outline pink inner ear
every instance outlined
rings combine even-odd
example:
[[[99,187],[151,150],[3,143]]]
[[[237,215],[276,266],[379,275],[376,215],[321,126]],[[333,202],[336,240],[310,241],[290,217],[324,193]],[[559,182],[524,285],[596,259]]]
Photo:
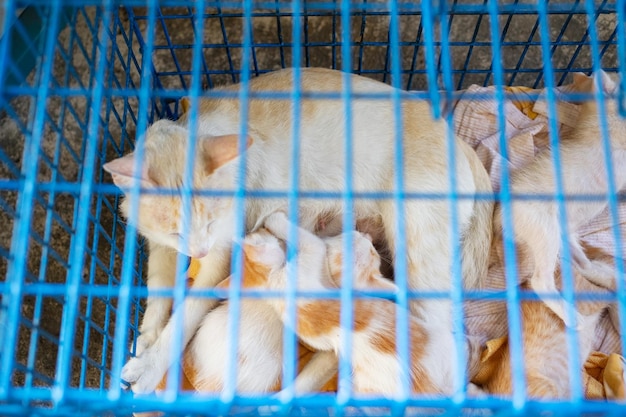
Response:
[[[133,155],[132,153],[125,156],[108,162],[103,165],[103,169],[112,174],[116,174],[130,176],[130,172],[132,172]]]
[[[118,158],[103,165],[103,169],[110,173],[112,175],[114,183],[119,186],[129,186],[134,178],[141,180],[146,185],[153,185],[153,181],[151,181],[148,175],[148,168],[145,162],[142,165],[142,171],[140,175],[134,174],[134,154],[132,153],[119,158]]]
[[[239,135],[235,134],[203,138],[201,144],[204,157],[207,163],[208,172],[206,173],[209,174],[215,170],[239,156]],[[251,137],[247,135],[246,148],[247,149],[252,145],[253,141]]]
[[[603,86],[603,91],[606,93],[610,93],[608,94],[615,92],[617,89],[617,84],[606,72],[601,70],[600,72],[601,74],[601,78]]]

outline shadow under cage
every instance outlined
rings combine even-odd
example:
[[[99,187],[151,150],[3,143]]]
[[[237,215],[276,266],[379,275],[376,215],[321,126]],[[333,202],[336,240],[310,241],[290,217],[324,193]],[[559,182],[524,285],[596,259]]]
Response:
[[[163,2],[64,0],[54,2],[9,0],[0,5],[0,222],[0,297],[0,415],[124,415],[155,410],[174,415],[237,414],[333,414],[364,415],[508,413],[607,414],[619,413],[624,396],[622,357],[624,298],[621,229],[622,210],[619,152],[609,141],[612,113],[624,115],[626,54],[625,1],[476,2],[328,1],[167,1]],[[147,127],[159,119],[179,120],[203,127],[203,97],[237,100],[242,121],[256,100],[287,103],[289,111],[273,118],[284,123],[291,142],[281,157],[291,160],[283,189],[251,189],[246,187],[244,163],[231,188],[198,190],[191,187],[196,171],[187,163],[176,187],[148,190],[140,178],[118,189],[102,165],[133,151],[142,158]],[[223,361],[223,381],[214,390],[195,387],[185,359],[184,315],[173,315],[171,345],[161,359],[173,363],[157,394],[135,395],[121,378],[123,366],[135,355],[147,298],[172,299],[172,311],[184,311],[185,299],[226,300],[230,306],[220,333],[204,348],[209,356],[216,346],[231,346],[246,337],[235,326],[247,317],[238,308],[247,300],[282,299],[285,309],[277,384],[264,392],[239,392],[235,375],[242,361],[232,350]],[[362,289],[351,283],[310,293],[299,288],[292,262],[298,255],[296,226],[290,225],[285,254],[289,266],[286,289],[243,291],[238,286],[246,280],[244,236],[257,231],[264,219],[245,219],[247,207],[257,201],[280,201],[292,224],[318,202],[332,201],[345,209],[309,223],[314,232],[369,231],[384,265],[382,275],[397,287]],[[174,286],[147,290],[149,249],[138,222],[138,198],[145,193],[168,198],[179,192],[181,220],[188,228],[196,197],[233,200],[231,287],[219,289],[186,286],[198,263],[181,253],[175,257]],[[528,292],[533,263],[516,241],[514,201],[553,202],[559,230],[566,230],[570,203],[603,204],[603,210],[574,231],[592,265],[602,261],[613,280],[605,289],[582,284],[570,236],[561,232],[557,279],[561,295]],[[417,103],[421,118],[440,120],[442,145],[461,139],[484,166],[491,189],[466,193],[454,187],[465,179],[449,173],[449,189],[436,193],[407,191],[401,168],[412,155],[403,153],[401,115],[408,103]],[[601,165],[581,169],[604,184],[594,195],[569,196],[563,183],[568,170],[552,170],[557,186],[548,195],[516,194],[510,186],[518,171],[577,130],[581,103],[596,103],[600,115],[596,136]],[[450,213],[448,286],[434,290],[412,286],[411,247],[405,228],[411,221],[401,208],[412,201],[442,201]],[[451,356],[436,361],[456,368],[445,393],[416,392],[410,371],[415,347],[406,327],[418,316],[411,302],[449,299]],[[303,357],[295,325],[301,300],[328,302],[328,320],[337,311],[338,378],[326,392],[302,393],[293,388]],[[352,385],[359,371],[348,353],[364,332],[358,305],[376,315],[380,302],[393,304],[389,356],[400,365],[396,395],[355,393]],[[317,101],[338,106],[333,118],[342,121],[341,143],[320,142],[345,156],[341,188],[308,190],[298,180],[304,169],[295,157],[301,150],[300,133],[312,119],[305,104]],[[353,100],[386,101],[393,110],[388,125],[395,144],[388,163],[392,185],[389,190],[358,189],[359,161],[350,153],[359,139]],[[489,226],[488,265],[481,287],[463,289],[463,226],[457,221],[463,203],[493,203],[502,218]],[[532,357],[523,355],[531,336],[546,342],[544,357],[565,357],[565,369],[556,384],[566,384],[567,395],[537,396],[530,385]],[[540,317],[553,325],[542,335],[530,334],[527,305],[549,305],[548,300],[564,301],[566,321],[591,308],[598,317],[591,327],[567,325],[549,311]],[[396,240],[390,244],[377,217],[361,219],[359,207],[384,201],[395,207]],[[335,91],[302,88],[311,74],[305,66],[344,71],[331,76],[344,83]],[[291,66],[295,88],[254,90],[256,78]],[[241,122],[235,132],[237,152],[266,139],[254,124]],[[348,72],[396,87],[379,94],[351,90]],[[340,268],[345,278],[354,275],[355,247],[346,239]],[[489,391],[493,378],[507,378],[510,393]],[[201,145],[201,133],[189,135],[188,157]],[[445,146],[448,162],[460,158],[455,146]],[[129,219],[119,213],[125,192],[129,203]],[[263,160],[265,171],[275,169],[276,160]],[[552,152],[552,166],[560,167],[559,152]],[[579,342],[584,333],[591,342]]]

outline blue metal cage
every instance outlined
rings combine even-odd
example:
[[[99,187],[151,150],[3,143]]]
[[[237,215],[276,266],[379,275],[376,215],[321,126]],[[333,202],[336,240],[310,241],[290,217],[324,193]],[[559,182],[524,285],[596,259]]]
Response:
[[[530,402],[524,397],[520,360],[513,360],[515,388],[511,399],[468,398],[464,389],[446,399],[401,398],[395,401],[357,399],[341,388],[339,394],[297,398],[265,396],[241,397],[231,391],[214,397],[198,397],[169,390],[159,397],[138,398],[120,388],[120,369],[131,354],[147,292],[144,286],[146,247],[134,229],[129,229],[117,210],[121,195],[101,167],[105,162],[134,150],[135,138],[154,120],[179,117],[182,96],[198,97],[213,86],[241,82],[279,68],[315,66],[339,69],[377,79],[402,89],[423,91],[418,95],[430,101],[435,117],[450,117],[440,110],[470,84],[495,85],[494,97],[502,107],[510,84],[550,90],[570,80],[571,73],[607,71],[623,75],[617,94],[623,110],[626,87],[626,1],[432,1],[420,2],[349,0],[345,1],[175,1],[7,0],[0,4],[0,215],[0,296],[0,415],[128,415],[137,410],[158,409],[177,415],[291,413],[295,415],[341,414],[400,415],[415,406],[415,414],[528,413],[621,415],[624,409],[619,403],[584,401],[579,378],[572,376],[574,396],[568,401]],[[515,269],[511,266],[502,298],[508,305],[512,356],[520,358],[519,294]],[[623,283],[618,279],[616,300],[620,313],[624,313]],[[511,197],[505,183],[495,197],[504,204],[510,204]],[[615,217],[620,200],[614,189],[608,204]],[[449,295],[458,305],[463,299],[460,289]],[[620,229],[615,227],[615,247],[621,250]],[[504,248],[511,257],[515,250],[509,240]],[[342,300],[352,301],[352,293],[341,291]],[[554,106],[555,96],[548,94],[548,106]],[[181,288],[169,295],[182,298]],[[353,196],[349,193],[343,197],[349,204]],[[564,293],[573,300],[572,287]]]

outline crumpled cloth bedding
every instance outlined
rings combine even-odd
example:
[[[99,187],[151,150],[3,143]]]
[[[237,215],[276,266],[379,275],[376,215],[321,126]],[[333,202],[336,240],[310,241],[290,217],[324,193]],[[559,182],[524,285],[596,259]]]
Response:
[[[500,134],[497,120],[500,109],[496,100],[493,87],[482,87],[474,85],[464,91],[454,105],[455,134],[473,147],[490,175],[494,191],[499,191],[502,166],[507,163],[511,172],[522,168],[549,145],[549,134],[548,111],[545,100],[537,100],[543,91],[520,87],[505,87],[506,97],[503,107],[506,123],[505,133],[509,158],[505,162],[500,150]],[[593,351],[584,365],[583,380],[587,398],[626,398],[624,382],[624,359],[620,354],[622,350],[614,314],[605,314],[596,329]],[[465,301],[466,333],[485,345],[482,366],[478,373],[484,377],[489,374],[489,361],[505,344],[508,327],[505,301],[472,301]],[[584,245],[601,249],[606,253],[615,253],[615,246],[612,234],[610,214],[607,209],[583,228],[580,233]],[[490,269],[486,282],[486,289],[505,290],[505,280],[501,241],[496,241],[493,246]],[[579,111],[577,103],[558,101],[558,129],[565,134],[575,126]],[[591,78],[581,74],[576,74],[572,84],[558,88],[557,95],[570,92],[591,92]],[[196,376],[192,364],[183,359],[182,390],[203,390],[194,383]],[[518,257],[520,283],[530,277],[532,265]],[[310,359],[312,352],[301,345],[299,369]],[[623,231],[626,220],[626,205],[619,204],[619,224]],[[197,264],[192,261],[188,275],[192,279],[197,272]],[[336,379],[324,386],[325,391],[336,391]],[[164,380],[159,388],[164,388]],[[619,258],[625,257],[623,252]]]
[[[455,134],[473,147],[490,175],[494,191],[499,192],[502,167],[507,164],[511,173],[522,168],[550,144],[548,110],[545,100],[538,99],[545,92],[522,87],[505,87],[507,97],[503,107],[506,121],[505,135],[509,160],[503,158],[500,148],[500,132],[497,121],[499,108],[497,101],[486,97],[495,97],[493,87],[472,86],[459,97],[454,110]],[[624,371],[621,345],[616,315],[607,312],[601,319],[594,335],[593,351],[584,366],[583,379],[587,398],[607,398],[624,398]],[[504,301],[468,301],[465,308],[466,332],[475,337],[486,346],[483,354],[489,352],[489,357],[499,351],[492,346],[500,346],[499,341],[505,339],[508,332],[506,305]],[[583,245],[613,255],[614,261],[624,259],[624,250],[615,258],[615,245],[611,226],[613,222],[607,207],[601,214],[584,226],[580,233]],[[494,241],[489,272],[485,285],[486,289],[501,290],[506,289],[502,241],[500,237]],[[579,111],[578,103],[558,101],[557,106],[559,132],[565,136],[575,127]],[[558,88],[557,96],[568,93],[592,93],[592,77],[576,73],[572,84]],[[523,258],[523,254],[517,251],[519,282],[524,283],[532,274],[532,261]],[[623,232],[626,219],[626,205],[621,202],[618,206],[618,223]],[[576,280],[584,278],[574,277],[575,290],[583,284]],[[603,380],[604,375],[611,375],[610,382]],[[605,292],[598,288],[599,293]]]

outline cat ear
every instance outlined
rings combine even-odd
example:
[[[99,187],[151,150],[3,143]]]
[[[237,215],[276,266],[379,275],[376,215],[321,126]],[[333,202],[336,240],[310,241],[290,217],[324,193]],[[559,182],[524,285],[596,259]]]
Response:
[[[239,156],[239,134],[232,134],[231,135],[227,135],[212,137],[201,138],[201,149],[206,165],[206,175],[209,175],[217,169]],[[252,145],[253,141],[251,137],[247,135],[246,142],[246,150]]]
[[[217,284],[214,288],[219,290],[223,290],[228,291],[230,288],[232,280],[232,274]],[[246,288],[246,286],[250,284],[245,280],[245,275],[242,277],[241,288]]]
[[[609,74],[602,70],[600,70],[601,81],[603,90],[604,93],[610,94],[616,92],[618,85],[609,75]]]
[[[593,74],[588,76],[583,73],[575,73],[573,76],[574,83],[577,91],[585,93],[595,93],[599,87],[596,82],[596,76]],[[599,73],[600,77],[600,83],[603,93],[610,94],[615,93],[618,87],[617,83],[613,80],[610,75],[601,69]],[[597,106],[594,99],[592,98],[581,103],[582,107],[591,110],[595,110]]]
[[[180,99],[181,113],[182,114],[186,113],[190,110],[191,106],[191,103],[189,98],[188,97],[184,97]]]
[[[154,182],[149,177],[148,172],[148,168],[144,162],[141,174],[138,178],[134,171],[134,154],[131,153],[120,158],[118,158],[103,165],[103,169],[111,174],[114,182],[119,187],[130,187],[135,180],[140,180],[142,185],[146,186],[155,186]]]
[[[369,285],[371,288],[375,288],[386,291],[393,292],[397,292],[398,288],[395,283],[377,274],[372,274],[369,278]]]
[[[594,83],[593,80],[593,76],[588,76],[581,72],[577,72],[572,75],[572,79],[573,81],[572,85],[575,91],[587,93],[588,92],[592,92]]]
[[[228,290],[230,287],[231,280],[232,276],[229,276],[217,284],[214,288],[217,289],[224,290]]]

